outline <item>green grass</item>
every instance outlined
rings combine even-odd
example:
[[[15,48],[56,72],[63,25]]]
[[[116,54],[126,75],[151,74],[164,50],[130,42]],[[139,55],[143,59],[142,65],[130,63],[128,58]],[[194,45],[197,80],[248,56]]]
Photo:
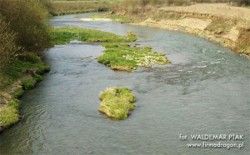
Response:
[[[17,122],[19,119],[19,113],[20,101],[17,99],[13,99],[9,101],[7,105],[1,107],[0,110],[0,126],[6,127],[4,126],[9,126],[14,123],[12,122]]]
[[[145,48],[137,47],[131,47],[130,45],[126,44],[121,44],[115,43],[111,44],[107,43],[102,45],[107,49],[104,51],[104,54],[98,57],[98,62],[108,66],[112,69],[114,70],[123,71],[132,71],[138,68],[139,66],[144,67],[149,67],[156,64],[161,65],[167,64],[170,63],[167,59],[165,55],[165,54],[160,53],[152,51],[153,50],[149,47],[143,47]]]
[[[23,80],[22,81],[21,83],[25,91],[26,90],[31,89],[35,87],[35,84],[38,82],[34,79],[36,78],[30,77],[28,78],[27,78]]]
[[[13,98],[20,98],[24,93],[24,89],[21,87],[18,88],[13,92],[12,93]]]
[[[40,74],[35,74],[34,77],[35,81],[40,82],[43,80],[43,76],[39,75]]]
[[[0,75],[1,79],[0,84],[0,89],[5,89],[19,79],[23,78],[26,74],[27,75],[31,76],[30,74],[34,74],[33,77],[36,74],[43,74],[49,71],[49,66],[43,63],[41,59],[35,54],[33,53],[27,52],[20,58],[14,61],[11,65],[7,66],[4,70],[0,71]],[[28,71],[32,73],[26,73],[28,72]]]
[[[114,88],[109,88],[107,89],[103,92],[100,95],[101,104],[99,108],[99,111],[107,115],[108,117],[120,120],[122,120],[128,117],[130,111],[135,109],[136,105],[135,104],[136,98],[133,94],[132,91],[127,88],[123,87],[118,88],[116,87],[112,87]]]
[[[0,101],[2,101],[2,104],[0,104],[0,127],[6,128],[7,127],[15,123],[19,120],[19,109],[20,101],[18,100],[23,94],[25,89],[30,89],[34,87],[36,83],[42,80],[42,76],[41,75],[49,71],[49,67],[43,63],[41,59],[36,54],[27,52],[23,54],[10,65],[6,67],[6,69],[0,71],[0,79],[1,77],[0,86]]]
[[[18,110],[10,106],[3,106],[5,107],[1,107],[0,110],[0,125],[1,127],[5,127],[9,126],[14,123],[18,121],[19,119],[19,117]]]
[[[119,36],[111,33],[99,31],[97,30],[88,29],[78,28],[54,28],[51,35],[53,42],[53,44],[64,44],[68,43],[73,40],[76,40],[88,42],[131,42],[136,40],[136,36],[134,34],[130,33],[129,32],[127,36]]]

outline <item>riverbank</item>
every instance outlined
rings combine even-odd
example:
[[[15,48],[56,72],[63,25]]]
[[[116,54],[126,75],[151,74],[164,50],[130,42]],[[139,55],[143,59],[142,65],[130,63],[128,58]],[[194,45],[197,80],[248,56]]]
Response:
[[[42,80],[45,72],[49,71],[49,67],[44,63],[40,57],[45,49],[51,47],[50,31],[50,27],[47,22],[49,15],[49,1],[27,1],[19,0],[13,1],[5,0],[1,0],[0,3],[0,70],[0,132],[11,126],[20,120],[19,109],[21,103],[19,99],[26,90],[34,88],[36,83]]]
[[[44,63],[43,62],[39,56],[33,53],[29,53],[27,52],[24,54],[12,64],[5,70],[0,72],[0,80],[1,78],[0,87],[1,88],[0,95],[0,132],[16,123],[20,120],[19,108],[21,103],[19,99],[20,99],[27,89],[28,90],[34,88],[37,83],[41,81],[42,81],[43,77],[44,74],[49,71],[49,66],[48,66]]]
[[[223,46],[231,49],[243,56],[250,57],[250,41],[248,36],[250,36],[250,17],[248,16],[250,13],[250,9],[246,8],[230,6],[226,4],[196,4],[191,6],[167,7],[162,7],[158,8],[147,6],[143,11],[136,13],[131,13],[125,10],[121,11],[111,12],[113,13],[107,16],[115,17],[119,18],[121,16],[131,17],[131,24],[143,26],[155,27],[170,30],[181,31],[190,33],[207,39],[214,42],[219,43]]]

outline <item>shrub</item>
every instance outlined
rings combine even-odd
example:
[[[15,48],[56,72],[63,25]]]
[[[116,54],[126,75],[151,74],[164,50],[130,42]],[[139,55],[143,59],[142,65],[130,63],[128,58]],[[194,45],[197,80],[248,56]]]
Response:
[[[5,22],[4,18],[0,15],[0,49],[0,69],[10,63],[11,61],[15,59],[15,55],[17,51],[17,46],[15,45],[16,33],[13,32],[9,27],[10,24],[6,22]]]
[[[49,11],[49,13],[53,15],[54,13],[54,8],[52,4],[51,0],[39,0],[41,4],[42,4],[45,9]]]
[[[48,13],[45,6],[39,1],[41,0],[11,0],[13,1],[5,0],[1,0],[0,3],[0,13],[4,16],[6,20],[9,24],[9,27],[17,34],[16,37],[16,43],[21,46],[28,50],[39,50],[44,48],[48,46],[50,41],[49,36],[49,30],[48,25],[45,24],[49,14]]]

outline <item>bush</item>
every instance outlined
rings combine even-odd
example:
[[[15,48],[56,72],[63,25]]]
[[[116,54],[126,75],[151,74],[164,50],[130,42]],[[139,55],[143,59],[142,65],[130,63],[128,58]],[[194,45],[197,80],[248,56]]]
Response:
[[[4,18],[0,15],[0,49],[0,69],[6,65],[8,65],[11,61],[15,59],[15,55],[17,51],[17,46],[15,45],[16,33],[13,32],[9,27],[10,24],[6,22],[5,22]]]
[[[233,0],[231,1],[235,3],[235,4],[240,6],[245,5],[250,5],[250,0]]]
[[[52,4],[51,0],[39,0],[41,4],[42,4],[45,9],[49,11],[49,13],[53,15],[54,13],[54,8]]]
[[[40,50],[48,46],[50,41],[48,24],[47,26],[45,23],[49,15],[48,11],[46,10],[46,6],[41,3],[40,0],[11,0],[13,1],[5,0],[1,0],[0,3],[0,12],[5,18],[8,23],[10,23],[9,26],[17,35],[16,36],[16,41],[17,45],[21,46],[28,50]]]
[[[110,44],[104,43],[106,44],[102,44],[106,49],[104,52],[104,54],[98,57],[98,62],[108,66],[112,69],[114,70],[121,71],[128,71],[128,72],[132,71],[138,67],[140,66],[143,67],[149,67],[153,65],[162,65],[170,63],[165,56],[165,54],[160,53],[152,51],[153,50],[149,47],[142,48],[136,47],[131,47],[130,45],[126,44],[122,44],[116,43]]]

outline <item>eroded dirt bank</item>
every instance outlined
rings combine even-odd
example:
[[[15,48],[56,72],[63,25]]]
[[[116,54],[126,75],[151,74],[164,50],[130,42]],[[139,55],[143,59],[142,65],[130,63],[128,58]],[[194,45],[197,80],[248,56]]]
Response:
[[[197,4],[192,6],[170,7],[163,7],[155,9],[149,8],[139,14],[131,14],[129,15],[136,19],[133,21],[140,21],[132,24],[145,26],[156,27],[171,30],[175,30],[182,31],[197,35],[215,42],[217,42],[226,47],[230,48],[238,53],[247,57],[250,57],[250,38],[249,40],[250,32],[250,9],[246,8],[236,7],[230,6],[226,4]],[[127,12],[123,12],[122,15],[127,15]]]

